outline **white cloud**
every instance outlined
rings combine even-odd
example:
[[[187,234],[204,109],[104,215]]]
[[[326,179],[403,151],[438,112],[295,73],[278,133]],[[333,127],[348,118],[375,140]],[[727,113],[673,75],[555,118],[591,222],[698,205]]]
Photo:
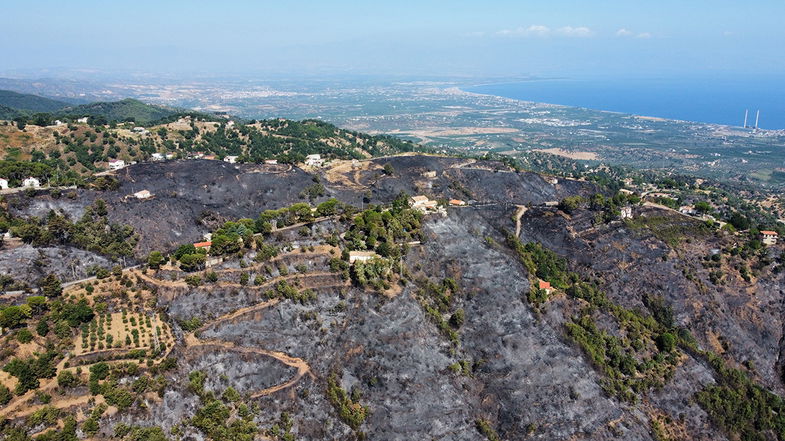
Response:
[[[590,28],[583,26],[576,27],[568,26],[553,29],[544,25],[529,25],[531,26],[511,29],[500,30],[495,34],[502,36],[529,37],[541,37],[541,38],[554,36],[578,38],[583,38],[593,36],[594,32]]]
[[[564,26],[566,27],[559,28],[557,31],[558,34],[563,36],[570,37],[583,38],[592,36],[593,32],[590,28],[582,26],[578,27]]]
[[[625,38],[633,38],[631,37],[642,39],[648,39],[653,37],[652,33],[646,32],[636,33],[626,28],[620,28],[615,32],[616,37]]]
[[[542,25],[532,25],[528,27],[520,27],[513,29],[508,29],[502,30],[497,32],[498,35],[509,36],[530,36],[545,37],[550,35],[551,31],[549,27]]]

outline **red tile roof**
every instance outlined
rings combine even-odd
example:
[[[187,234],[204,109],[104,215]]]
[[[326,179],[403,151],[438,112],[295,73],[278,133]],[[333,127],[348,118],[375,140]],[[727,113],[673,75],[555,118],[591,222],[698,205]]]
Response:
[[[208,241],[204,242],[194,243],[194,247],[199,248],[210,247],[212,243],[211,241]]]
[[[778,234],[777,232],[773,231],[761,231],[761,234],[766,235],[770,235],[777,236]]]
[[[539,280],[539,289],[551,289],[551,285],[550,282]]]

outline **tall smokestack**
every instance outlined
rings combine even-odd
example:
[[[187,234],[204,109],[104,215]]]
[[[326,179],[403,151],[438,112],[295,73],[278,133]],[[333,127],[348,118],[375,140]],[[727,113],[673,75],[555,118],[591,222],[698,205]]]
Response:
[[[760,110],[757,110],[755,125],[755,129],[758,129],[758,124],[759,120]]]
[[[748,114],[748,109],[745,109],[745,114],[743,128],[747,128]]]

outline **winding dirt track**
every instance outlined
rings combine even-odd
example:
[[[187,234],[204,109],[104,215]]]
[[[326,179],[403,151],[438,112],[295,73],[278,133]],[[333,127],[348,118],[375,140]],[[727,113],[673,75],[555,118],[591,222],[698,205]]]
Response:
[[[316,378],[307,362],[302,359],[280,352],[257,348],[241,347],[226,341],[215,339],[200,339],[197,335],[207,329],[255,312],[266,309],[279,303],[280,299],[273,299],[250,306],[245,307],[224,315],[204,325],[192,334],[188,334],[185,339],[186,346],[191,348],[211,346],[242,353],[264,355],[273,358],[286,365],[297,369],[297,374],[289,380],[283,383],[258,391],[251,395],[251,398],[259,398],[288,388],[298,383],[303,376],[309,375],[312,379]]]

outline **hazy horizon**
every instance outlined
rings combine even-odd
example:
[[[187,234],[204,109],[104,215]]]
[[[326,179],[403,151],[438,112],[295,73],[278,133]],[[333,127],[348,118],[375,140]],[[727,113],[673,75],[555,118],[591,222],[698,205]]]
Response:
[[[785,58],[779,56],[785,39],[785,30],[780,23],[785,11],[785,3],[765,2],[749,5],[723,1],[680,3],[669,1],[647,4],[612,1],[599,5],[569,0],[534,6],[506,0],[479,4],[470,1],[398,2],[394,4],[370,2],[303,2],[298,8],[271,2],[232,1],[223,3],[172,1],[161,3],[149,1],[107,3],[90,0],[63,3],[46,0],[34,2],[16,2],[4,6],[5,21],[0,37],[6,43],[0,75],[15,77],[53,76],[88,77],[95,74],[188,77],[275,75],[298,77],[356,75],[418,77],[519,77],[532,76],[597,77],[640,77],[774,75],[785,73]]]

